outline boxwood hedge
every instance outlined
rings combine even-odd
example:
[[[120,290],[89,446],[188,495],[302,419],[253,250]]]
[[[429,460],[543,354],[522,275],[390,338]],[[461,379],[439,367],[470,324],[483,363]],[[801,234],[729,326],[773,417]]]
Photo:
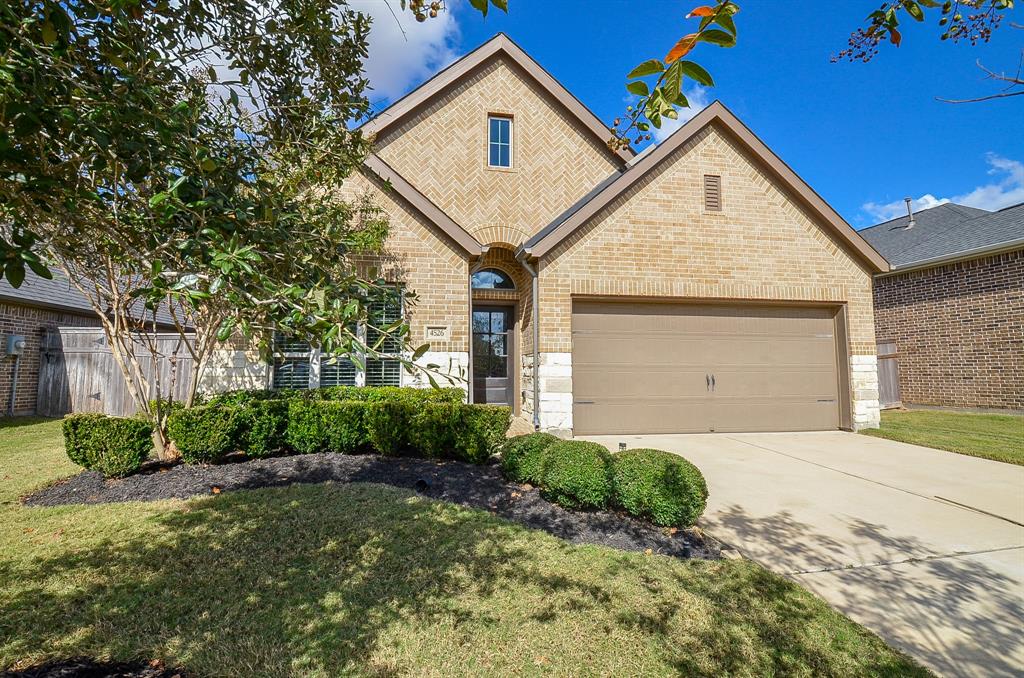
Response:
[[[605,508],[610,497],[611,455],[605,447],[597,443],[585,441],[571,440],[552,444],[546,451],[542,474],[541,489],[542,495],[549,500],[569,508]]]
[[[511,438],[504,444],[501,454],[501,461],[503,472],[509,479],[519,483],[527,483],[539,486],[541,483],[546,450],[553,444],[557,443],[561,440],[552,434],[541,432],[536,432]]]
[[[655,524],[664,526],[685,527],[693,525],[705,509],[708,493],[706,482],[700,471],[692,464],[678,455],[654,449],[637,449],[617,453],[614,457],[612,475],[613,501],[631,514],[651,520]]]
[[[83,413],[66,416],[62,423],[66,452],[71,461],[87,469],[98,471],[107,477],[123,477],[136,472],[151,452],[153,444],[151,424],[139,419],[114,417],[96,413]]]

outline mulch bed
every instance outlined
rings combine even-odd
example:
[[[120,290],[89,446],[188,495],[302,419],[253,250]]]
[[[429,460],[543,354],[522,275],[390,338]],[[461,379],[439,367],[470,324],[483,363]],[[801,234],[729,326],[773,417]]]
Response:
[[[36,666],[14,671],[0,672],[0,678],[186,678],[190,675],[179,669],[166,668],[161,661],[143,662],[103,662],[83,657],[50,661]]]
[[[410,489],[428,497],[490,511],[499,516],[577,544],[597,544],[630,551],[650,552],[685,558],[720,558],[720,546],[695,529],[671,531],[617,512],[603,511],[585,512],[568,510],[543,499],[537,489],[507,482],[496,464],[473,465],[460,462],[323,453],[242,461],[205,466],[184,465],[164,466],[152,465],[143,472],[120,480],[106,480],[97,472],[87,471],[25,497],[26,506],[43,506],[179,499],[237,490],[283,486],[295,483],[352,482],[379,483]]]

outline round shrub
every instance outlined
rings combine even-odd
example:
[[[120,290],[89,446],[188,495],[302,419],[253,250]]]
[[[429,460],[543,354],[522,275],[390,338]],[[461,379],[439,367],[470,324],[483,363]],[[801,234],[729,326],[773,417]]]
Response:
[[[503,447],[501,454],[501,466],[506,477],[514,482],[541,485],[545,453],[550,446],[561,441],[558,437],[548,433],[539,432],[514,437],[507,441]]]
[[[614,502],[633,515],[651,520],[657,525],[679,527],[692,526],[704,511],[708,495],[707,484],[701,472],[692,464],[678,455],[654,449],[638,449],[618,453],[613,457],[612,487]]]
[[[191,464],[211,463],[218,461],[231,452],[239,448],[239,434],[243,417],[239,416],[239,408],[224,406],[199,406],[176,411],[168,418],[168,435],[175,444],[185,462]]]
[[[541,484],[543,496],[550,501],[569,508],[602,508],[607,505],[610,494],[611,455],[603,445],[585,441],[562,441],[550,445],[546,451]]]
[[[140,419],[112,417],[101,414],[71,414],[62,421],[67,455],[73,462],[85,468],[98,471],[107,477],[124,477],[137,471],[148,456],[152,448],[152,425]]]

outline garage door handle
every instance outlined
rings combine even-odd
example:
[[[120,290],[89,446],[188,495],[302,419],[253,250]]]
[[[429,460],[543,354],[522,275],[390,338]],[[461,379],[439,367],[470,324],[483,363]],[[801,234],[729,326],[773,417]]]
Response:
[[[574,400],[575,404],[581,404],[579,405],[588,404],[595,404],[595,401],[589,400]]]
[[[706,374],[706,390],[710,391],[711,381],[710,375]]]
[[[715,389],[715,377],[712,373],[711,378],[711,389],[713,393]]]

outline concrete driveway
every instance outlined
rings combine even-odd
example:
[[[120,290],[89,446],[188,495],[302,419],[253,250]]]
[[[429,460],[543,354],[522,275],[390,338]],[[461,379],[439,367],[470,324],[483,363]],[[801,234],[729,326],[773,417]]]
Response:
[[[703,470],[710,488],[709,508],[699,523],[706,531],[770,569],[789,576],[938,673],[953,676],[1024,676],[1024,468],[850,433],[817,433],[715,434],[587,437],[616,450],[621,440],[631,448],[652,447],[682,454]]]

